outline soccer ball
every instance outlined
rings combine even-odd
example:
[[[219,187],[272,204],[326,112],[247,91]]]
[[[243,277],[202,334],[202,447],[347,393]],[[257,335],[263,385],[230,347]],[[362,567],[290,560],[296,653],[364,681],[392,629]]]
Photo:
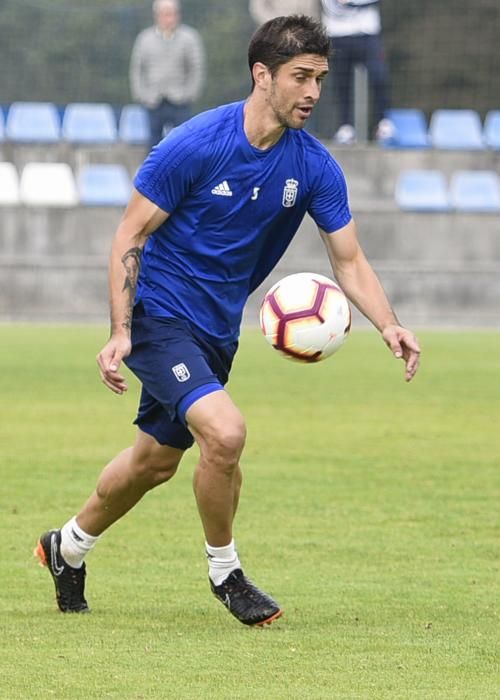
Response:
[[[347,338],[351,324],[350,307],[342,290],[331,280],[321,274],[301,272],[284,277],[271,288],[264,297],[260,310],[260,326],[267,341],[286,358],[309,363],[325,359],[338,350]]]

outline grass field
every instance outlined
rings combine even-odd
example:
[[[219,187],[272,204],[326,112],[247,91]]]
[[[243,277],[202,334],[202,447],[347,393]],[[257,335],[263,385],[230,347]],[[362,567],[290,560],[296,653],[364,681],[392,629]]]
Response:
[[[340,353],[321,365],[302,366],[279,359],[255,330],[244,333],[229,390],[246,415],[250,435],[243,463],[245,483],[235,532],[242,561],[251,578],[281,601],[285,617],[266,630],[240,626],[209,593],[201,532],[191,491],[191,476],[197,450],[191,450],[174,482],[149,494],[140,505],[106,534],[88,560],[87,596],[93,611],[89,616],[63,616],[56,611],[51,578],[30,556],[39,533],[62,524],[82,505],[104,463],[133,439],[137,384],[122,398],[108,393],[98,380],[93,358],[106,338],[105,328],[4,326],[0,328],[1,391],[0,600],[0,700],[168,699],[211,700],[241,699],[486,700],[500,699],[499,595],[500,431],[500,334],[491,332],[420,333],[424,356],[421,372],[411,385],[404,384],[402,363],[394,360],[374,331],[355,331]]]

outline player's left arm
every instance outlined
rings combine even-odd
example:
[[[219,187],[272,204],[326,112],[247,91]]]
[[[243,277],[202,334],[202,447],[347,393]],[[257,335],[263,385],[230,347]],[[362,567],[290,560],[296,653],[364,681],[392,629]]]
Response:
[[[397,358],[402,358],[405,363],[405,379],[410,382],[419,367],[420,347],[413,333],[401,325],[374,270],[366,258],[358,240],[355,223],[352,219],[347,225],[331,234],[319,229],[325,244],[335,277],[349,299],[371,322],[380,332],[386,344]]]

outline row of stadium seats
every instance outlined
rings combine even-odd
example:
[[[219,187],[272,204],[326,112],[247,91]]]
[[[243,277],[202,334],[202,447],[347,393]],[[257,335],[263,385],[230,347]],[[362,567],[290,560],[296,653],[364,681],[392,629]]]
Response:
[[[5,114],[0,109],[0,141],[8,141],[16,143],[56,143],[62,140],[75,144],[109,144],[121,141],[125,143],[143,145],[148,143],[150,131],[148,117],[144,108],[136,104],[124,105],[118,114],[108,103],[71,103],[61,110],[51,102],[15,102],[8,107]],[[462,109],[439,109],[433,112],[428,124],[424,111],[417,109],[400,109],[389,109],[385,116],[394,124],[394,135],[379,142],[384,147],[407,148],[466,149],[471,150],[500,149],[500,110],[491,110],[486,116],[483,125],[478,111]]]
[[[86,164],[79,167],[75,175],[67,163],[45,163],[33,162],[26,164],[19,176],[14,164],[0,161],[0,206],[10,206],[14,205],[71,207],[76,205],[93,206],[125,206],[128,200],[133,186],[127,168],[121,164]],[[471,212],[500,212],[500,178],[496,172],[488,170],[462,170],[452,173],[449,183],[443,172],[436,170],[403,170],[398,177],[395,190],[395,201],[402,210],[446,212],[450,211]]]
[[[500,212],[500,178],[496,172],[488,170],[462,170],[454,172],[448,182],[444,174],[437,170],[405,170],[400,173],[396,184],[395,195],[396,202],[400,208],[407,211],[424,212],[446,212],[453,211],[477,213],[489,213]]]
[[[10,105],[5,114],[0,109],[0,141],[8,141],[16,143],[57,143],[62,140],[75,144],[110,144],[120,141],[125,143],[142,145],[148,143],[150,132],[148,116],[146,110],[139,105],[131,104],[123,106],[118,115],[109,103],[70,103],[61,111],[55,104],[48,102],[15,102]]]
[[[75,175],[67,163],[49,163],[31,162],[26,164],[19,176],[14,164],[7,162],[0,162],[0,206],[21,205],[51,207],[73,207],[78,205],[91,206],[123,206],[127,203],[132,187],[131,179],[125,166],[118,164],[94,164],[82,165]]]
[[[391,137],[379,142],[383,147],[424,149],[425,148],[467,150],[500,149],[500,110],[492,110],[487,113],[483,124],[478,112],[468,109],[439,109],[433,112],[428,124],[425,114],[420,109],[391,109],[386,112],[386,116],[392,123],[394,127],[394,133]]]

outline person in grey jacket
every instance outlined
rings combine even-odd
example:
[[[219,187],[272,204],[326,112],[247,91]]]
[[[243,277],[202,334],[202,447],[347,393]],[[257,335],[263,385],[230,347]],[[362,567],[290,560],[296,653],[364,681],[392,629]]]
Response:
[[[130,63],[130,87],[133,100],[142,105],[148,110],[151,130],[150,148],[158,143],[166,132],[192,116],[192,105],[199,96],[201,92],[205,70],[205,53],[202,38],[194,28],[181,23],[180,6],[178,0],[153,0],[153,13],[155,24],[139,33],[133,45]]]

